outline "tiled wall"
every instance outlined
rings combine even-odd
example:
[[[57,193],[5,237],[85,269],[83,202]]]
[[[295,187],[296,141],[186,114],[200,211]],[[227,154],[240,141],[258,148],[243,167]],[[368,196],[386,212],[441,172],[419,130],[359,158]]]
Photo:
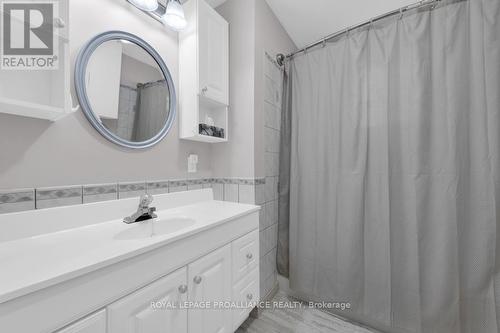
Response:
[[[84,185],[60,187],[0,190],[0,214],[14,212],[55,207],[135,197],[139,196],[144,193],[160,194],[199,189],[213,187],[215,200],[221,200],[253,204],[255,203],[255,186],[264,184],[265,179],[235,179],[205,178],[203,179],[174,180],[148,181]]]
[[[265,93],[264,98],[265,126],[264,130],[265,136],[265,168],[266,180],[264,185],[257,186],[257,198],[256,203],[261,205],[265,208],[261,211],[260,230],[261,276],[260,280],[262,296],[268,295],[277,284],[276,252],[277,248],[278,224],[278,197],[279,163],[280,135],[281,111],[282,85],[282,74],[281,70],[275,63],[272,58],[265,54]]]

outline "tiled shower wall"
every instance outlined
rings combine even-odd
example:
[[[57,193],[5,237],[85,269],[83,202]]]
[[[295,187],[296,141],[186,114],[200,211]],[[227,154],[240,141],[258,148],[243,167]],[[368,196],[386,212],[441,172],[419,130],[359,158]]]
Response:
[[[261,190],[257,185],[258,191],[263,191],[264,195],[258,197],[257,204],[263,205],[260,228],[260,272],[261,296],[264,297],[270,293],[277,284],[277,272],[276,259],[278,228],[278,197],[279,163],[280,135],[281,113],[282,83],[282,74],[281,70],[272,58],[266,52],[264,61],[265,75],[264,81],[265,83],[264,105],[265,119],[264,129],[265,137],[265,185],[263,185]]]

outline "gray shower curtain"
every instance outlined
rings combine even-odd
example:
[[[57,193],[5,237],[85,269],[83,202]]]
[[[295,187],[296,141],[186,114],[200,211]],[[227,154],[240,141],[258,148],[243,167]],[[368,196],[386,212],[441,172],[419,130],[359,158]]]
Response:
[[[145,141],[150,139],[159,133],[163,127],[170,111],[169,108],[169,94],[168,87],[165,80],[161,80],[137,85],[138,98],[137,105],[138,105],[135,119],[135,123],[133,137],[135,141]]]
[[[443,1],[435,9],[415,11],[377,23],[294,58],[289,69],[292,78],[290,184],[290,286],[297,294],[309,299],[350,303],[353,308],[340,314],[390,332],[454,333],[499,333],[500,322],[499,251],[500,181],[500,2],[496,0],[471,0],[467,1]],[[286,232],[286,222],[280,221],[280,233]]]

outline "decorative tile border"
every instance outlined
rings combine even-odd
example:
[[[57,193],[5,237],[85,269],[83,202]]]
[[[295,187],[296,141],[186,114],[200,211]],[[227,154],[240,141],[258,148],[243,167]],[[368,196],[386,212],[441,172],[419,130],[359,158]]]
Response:
[[[35,209],[35,189],[18,189],[16,190],[0,191],[0,214],[21,211],[31,210]]]
[[[71,205],[79,204],[83,204],[83,186],[69,186],[67,187],[57,187],[43,188],[35,189],[35,207],[38,209],[48,208]]]
[[[247,178],[216,178],[218,179],[214,179],[213,183],[220,184],[225,184],[246,185],[257,185],[264,184],[265,182],[265,178],[253,178],[255,179]]]
[[[117,184],[98,184],[94,185],[84,185],[83,188],[83,193],[84,197],[87,196],[96,195],[117,194],[118,192]]]
[[[0,204],[4,204],[19,203],[33,201],[35,200],[35,194],[34,189],[18,189],[20,190],[16,190],[7,192],[0,191]]]
[[[98,202],[135,197],[147,192],[153,194],[162,194],[172,192],[211,187],[218,183],[222,188],[214,188],[214,193],[218,191],[222,190],[221,195],[216,195],[216,199],[225,200],[224,191],[224,186],[234,185],[238,185],[241,198],[245,194],[246,201],[251,201],[252,197],[255,197],[255,191],[245,185],[253,186],[265,184],[266,178],[200,178],[198,179],[188,179],[166,180],[132,182],[97,184],[29,189],[0,190],[0,214],[30,210],[86,203]]]
[[[178,187],[187,186],[189,185],[189,181],[187,180],[171,180],[173,181],[169,181],[169,187]]]
[[[111,184],[107,184],[85,185],[83,187],[83,203],[88,203],[105,201],[110,200],[118,200],[118,184],[113,183]]]
[[[62,187],[42,188],[36,189],[36,201],[45,200],[58,199],[75,198],[82,197],[83,186],[70,186],[68,187]]]

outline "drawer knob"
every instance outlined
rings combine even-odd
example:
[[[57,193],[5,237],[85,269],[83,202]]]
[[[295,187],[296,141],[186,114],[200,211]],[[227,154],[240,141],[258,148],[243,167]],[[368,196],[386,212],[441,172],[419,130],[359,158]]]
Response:
[[[253,295],[251,294],[247,294],[247,298],[248,300],[252,300],[253,299]]]
[[[179,293],[184,294],[186,293],[188,289],[187,285],[181,285],[180,287],[179,285],[178,291],[179,289]]]
[[[193,280],[194,283],[196,284],[200,284],[202,281],[202,277],[200,276],[195,276]]]
[[[248,260],[249,258],[249,260],[253,258],[253,254],[252,253],[248,253],[246,256]]]

